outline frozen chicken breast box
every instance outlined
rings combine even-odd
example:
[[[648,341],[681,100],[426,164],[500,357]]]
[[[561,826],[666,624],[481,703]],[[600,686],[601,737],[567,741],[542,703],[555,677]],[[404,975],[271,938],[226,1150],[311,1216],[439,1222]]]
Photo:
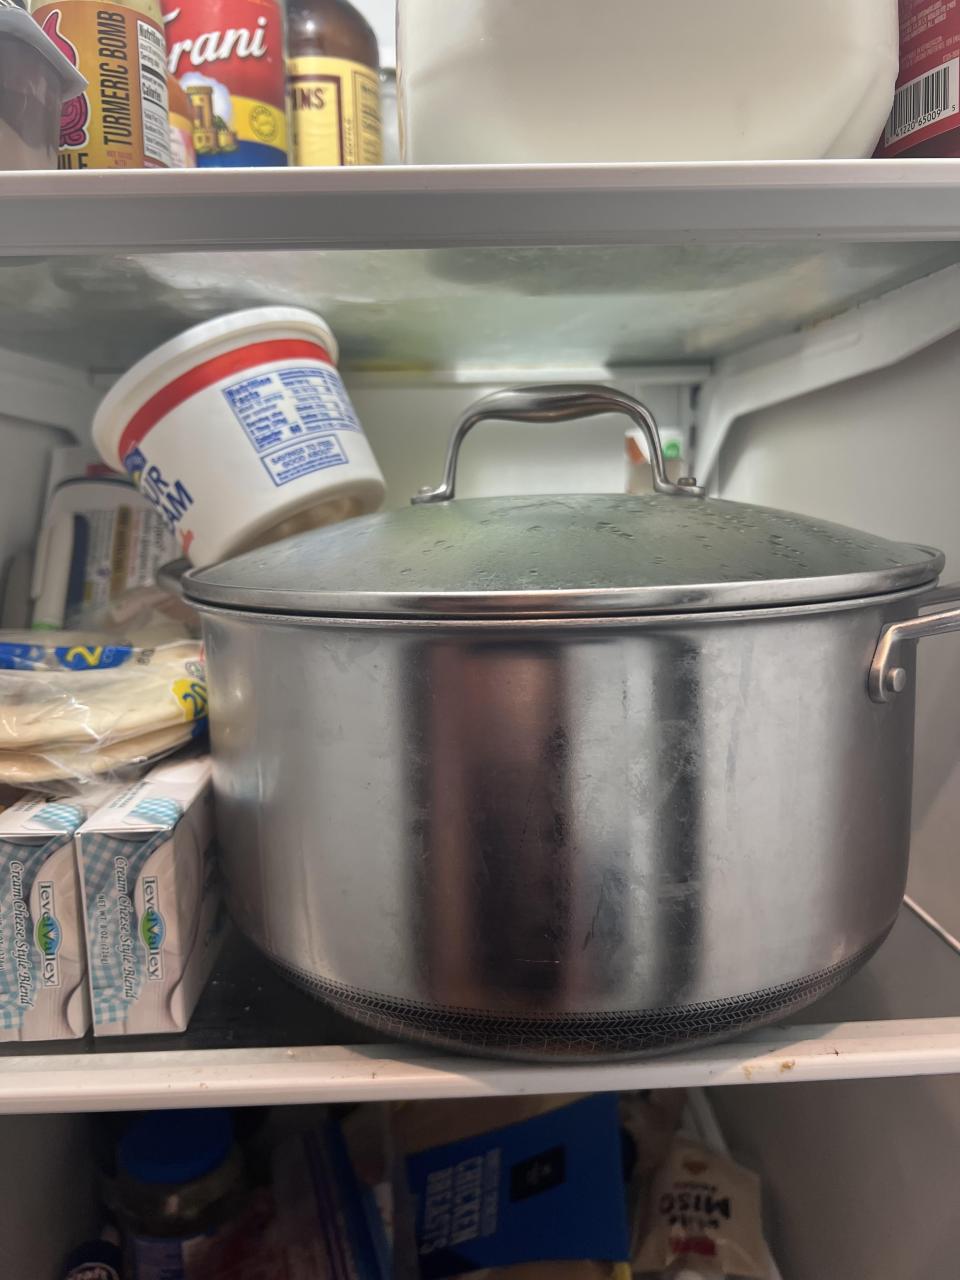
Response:
[[[223,934],[224,916],[213,845],[214,829],[210,758],[196,757],[156,767],[146,778],[120,792],[85,822],[78,832],[78,854],[87,936],[89,981],[94,1035],[101,1036],[173,1033],[185,1030],[214,963]]]

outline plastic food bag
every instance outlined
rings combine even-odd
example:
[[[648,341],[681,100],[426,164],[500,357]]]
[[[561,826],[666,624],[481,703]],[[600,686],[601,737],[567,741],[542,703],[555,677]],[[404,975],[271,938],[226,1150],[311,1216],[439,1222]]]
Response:
[[[114,638],[73,633],[0,633],[0,784],[47,789],[54,783],[65,789],[99,779],[128,776],[202,735],[206,728],[207,698],[202,645],[194,639],[177,638],[169,628],[161,633],[167,642],[156,644],[152,635],[120,642]]]
[[[646,1180],[660,1168],[666,1159],[681,1123],[687,1095],[685,1090],[658,1090],[650,1092],[621,1095],[621,1121],[624,1132],[633,1143],[635,1158],[632,1172],[635,1178]]]
[[[71,625],[74,631],[84,631],[97,635],[121,635],[132,634],[154,637],[154,643],[159,643],[161,638],[199,638],[201,631],[200,616],[179,592],[179,586],[164,578],[163,583],[130,590],[100,608],[81,610]],[[161,567],[161,575],[173,570],[174,580],[182,562],[177,561]]]
[[[767,1280],[766,1252],[762,1229],[760,1181],[756,1174],[682,1136],[674,1140],[666,1161],[652,1182],[646,1236],[632,1263],[637,1277],[691,1275],[710,1280]]]
[[[356,1280],[387,1280],[390,1274],[389,1259],[366,1189],[359,1184],[347,1159],[337,1123],[331,1120],[312,1130],[285,1140],[272,1154],[271,1186],[254,1192],[238,1220],[212,1237],[198,1262],[191,1257],[186,1280],[318,1280],[322,1277],[352,1277]]]

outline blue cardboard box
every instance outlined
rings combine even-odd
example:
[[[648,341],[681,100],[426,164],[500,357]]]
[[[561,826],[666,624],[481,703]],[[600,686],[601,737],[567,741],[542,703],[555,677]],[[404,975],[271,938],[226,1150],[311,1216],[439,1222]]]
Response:
[[[528,1120],[407,1157],[407,1180],[416,1205],[416,1242],[423,1280],[437,1280],[471,1271],[533,1262],[589,1259],[616,1262],[628,1259],[629,1251],[618,1094],[595,1095]]]

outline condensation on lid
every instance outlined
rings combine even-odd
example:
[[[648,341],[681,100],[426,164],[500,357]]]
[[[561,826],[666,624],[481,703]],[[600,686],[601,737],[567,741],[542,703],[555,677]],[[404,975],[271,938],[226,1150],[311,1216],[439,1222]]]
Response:
[[[188,575],[183,582],[188,598],[197,603],[246,610],[307,615],[411,617],[535,617],[623,615],[785,605],[879,595],[934,582],[943,568],[943,556],[933,549],[897,542],[793,513],[719,500],[679,499],[671,496],[565,495],[460,500],[378,514],[304,534]]]

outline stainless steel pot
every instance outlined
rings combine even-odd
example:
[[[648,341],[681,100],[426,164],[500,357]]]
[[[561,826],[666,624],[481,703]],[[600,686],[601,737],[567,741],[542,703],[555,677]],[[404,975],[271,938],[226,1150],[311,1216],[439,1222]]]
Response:
[[[187,577],[186,593],[204,615],[220,830],[234,914],[246,933],[291,976],[342,1011],[392,1033],[475,1051],[530,1058],[635,1055],[711,1040],[778,1018],[829,990],[863,963],[892,927],[904,890],[910,833],[916,637],[960,627],[960,611],[935,590],[942,555],[787,513],[706,499],[693,480],[669,483],[651,415],[631,398],[596,388],[530,389],[491,396],[463,419],[452,442],[443,486],[417,495],[418,506],[305,535]],[[464,435],[483,417],[549,422],[618,409],[646,432],[657,493],[648,497],[590,496],[453,501],[457,454]]]

